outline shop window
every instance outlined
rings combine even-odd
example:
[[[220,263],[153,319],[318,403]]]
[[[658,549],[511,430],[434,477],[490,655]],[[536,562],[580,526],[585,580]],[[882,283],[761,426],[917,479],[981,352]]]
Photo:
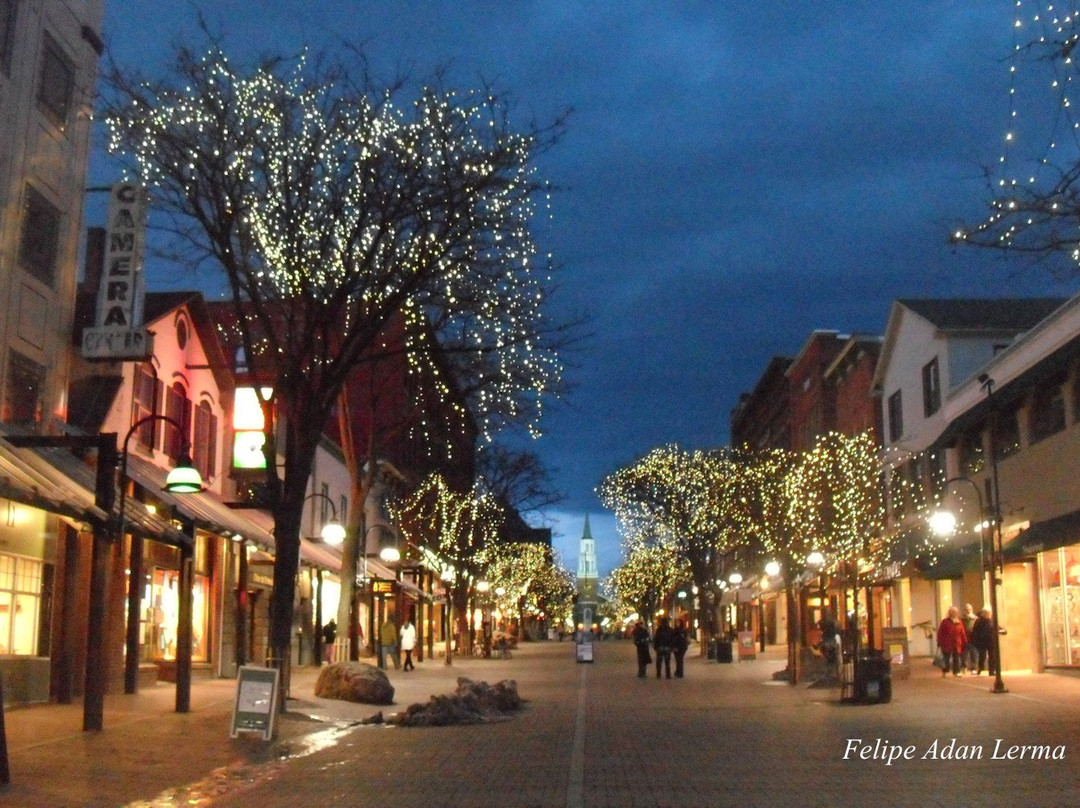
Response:
[[[216,458],[217,448],[216,443],[218,424],[218,420],[211,407],[210,402],[203,400],[194,411],[194,440],[192,450],[195,468],[200,472],[204,480],[212,480],[216,472]]]
[[[0,554],[0,654],[33,655],[37,653],[37,637],[39,622],[43,565],[42,561]]]
[[[136,366],[134,376],[132,407],[132,425],[145,418],[157,413],[161,390],[161,383],[157,378],[152,365],[145,362]],[[157,447],[161,420],[153,419],[137,427],[135,435],[138,444],[147,449],[152,450]]]
[[[15,351],[9,351],[8,364],[1,421],[8,423],[40,425],[42,417],[42,398],[45,379],[45,368],[32,360]]]
[[[981,472],[985,467],[985,455],[982,440],[982,428],[967,432],[962,437],[959,444],[959,466],[962,476],[969,476]]]
[[[940,410],[941,399],[940,376],[938,358],[936,357],[923,367],[922,372],[924,416],[928,417]]]
[[[15,34],[17,5],[17,0],[0,0],[0,71],[9,76],[10,72]]]
[[[1065,429],[1065,407],[1062,378],[1048,381],[1044,386],[1037,389],[1033,397],[1030,413],[1030,441],[1035,443]]]
[[[32,186],[27,185],[26,190],[20,249],[20,263],[26,272],[49,287],[53,286],[55,280],[61,222],[61,212]]]
[[[1004,412],[999,412],[994,420],[991,430],[992,443],[995,460],[1001,460],[1018,452],[1020,448],[1020,435],[1016,409],[1012,409]]]
[[[182,383],[176,382],[166,390],[165,403],[165,415],[172,420],[163,422],[163,450],[170,459],[176,464],[183,452],[189,445],[191,430],[192,408],[186,389]]]
[[[179,624],[179,571],[155,568],[149,575],[142,599],[143,619],[143,642],[142,657],[145,661],[162,660],[172,660],[176,658],[177,629]],[[192,639],[192,660],[205,661],[209,660],[208,641],[209,582],[205,576],[196,574],[193,578]]]
[[[895,442],[900,440],[903,434],[902,397],[902,391],[898,390],[889,396],[887,401],[889,428],[889,437],[890,441]]]
[[[61,130],[66,129],[73,98],[75,73],[73,65],[57,42],[46,33],[43,42],[37,98],[39,109]]]
[[[1039,575],[1045,649],[1045,663],[1049,666],[1080,666],[1080,547],[1071,546],[1039,554]]]

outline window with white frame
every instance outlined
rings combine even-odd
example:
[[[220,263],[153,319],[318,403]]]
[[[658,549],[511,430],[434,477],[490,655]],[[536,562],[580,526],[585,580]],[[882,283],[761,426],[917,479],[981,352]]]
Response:
[[[33,655],[37,653],[43,567],[43,561],[4,554],[0,554],[0,654]]]

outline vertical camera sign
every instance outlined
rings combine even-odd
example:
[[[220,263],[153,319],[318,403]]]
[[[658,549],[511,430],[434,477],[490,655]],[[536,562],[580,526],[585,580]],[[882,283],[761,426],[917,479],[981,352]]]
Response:
[[[143,324],[144,289],[143,268],[146,226],[149,204],[147,190],[140,185],[125,182],[112,185],[110,192],[104,263],[98,295],[94,328],[84,328],[82,350],[84,358],[100,360],[145,359],[152,354],[152,345]]]

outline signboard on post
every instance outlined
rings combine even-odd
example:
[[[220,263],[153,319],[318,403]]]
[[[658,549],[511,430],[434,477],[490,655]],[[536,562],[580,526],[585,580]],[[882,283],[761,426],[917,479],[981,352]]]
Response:
[[[256,666],[241,666],[238,671],[236,697],[232,719],[230,735],[235,739],[240,732],[250,732],[262,734],[264,741],[272,738],[278,693],[279,669]]]
[[[143,324],[144,297],[143,260],[149,199],[146,189],[134,183],[123,182],[112,185],[110,192],[104,260],[97,300],[95,326],[84,329],[82,351],[84,359],[113,361],[128,359],[147,359],[152,353],[152,343]]]
[[[749,631],[740,631],[738,634],[738,655],[740,660],[748,659],[752,660],[756,659],[757,654],[756,649],[754,632]]]

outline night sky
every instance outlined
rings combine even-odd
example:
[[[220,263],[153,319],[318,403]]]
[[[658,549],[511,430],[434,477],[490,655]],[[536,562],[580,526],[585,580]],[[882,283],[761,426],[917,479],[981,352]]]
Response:
[[[515,97],[522,124],[573,108],[566,138],[541,160],[544,177],[559,186],[552,220],[537,222],[538,241],[560,264],[558,310],[590,312],[593,337],[585,351],[571,358],[573,395],[549,412],[545,437],[533,446],[550,466],[566,500],[555,513],[556,546],[573,569],[584,515],[589,511],[602,573],[619,563],[620,547],[612,515],[603,512],[594,491],[604,475],[665,442],[701,449],[727,443],[729,412],[775,354],[795,354],[813,328],[881,333],[894,297],[1071,294],[1076,286],[1059,286],[1000,255],[948,246],[946,237],[956,222],[978,220],[988,199],[982,168],[999,160],[1009,122],[1009,62],[1016,34],[1013,0],[945,0],[880,3],[814,2],[479,2],[221,0],[170,5],[148,0],[109,0],[104,36],[114,59],[153,74],[169,41],[192,39],[199,7],[233,59],[334,47],[342,38],[361,44],[377,71],[388,77],[404,69],[419,80],[448,63],[453,86],[467,88],[489,80]],[[1031,72],[1030,119],[1054,112],[1044,81]],[[170,277],[149,267],[149,289],[191,288],[192,276]],[[99,155],[90,182],[109,182],[115,170]]]

